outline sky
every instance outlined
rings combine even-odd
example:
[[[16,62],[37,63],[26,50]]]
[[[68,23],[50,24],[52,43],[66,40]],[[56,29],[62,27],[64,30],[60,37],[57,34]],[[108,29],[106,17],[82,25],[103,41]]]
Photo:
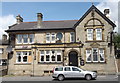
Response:
[[[113,3],[114,0],[103,0],[105,1],[98,2],[2,2],[2,15],[0,15],[0,39],[2,38],[2,34],[7,34],[3,31],[8,29],[8,26],[12,25],[16,23],[16,21],[15,17],[19,14],[23,17],[24,20],[22,21],[27,22],[37,21],[37,13],[42,13],[43,15],[43,19],[44,21],[59,20],[76,20],[80,19],[85,12],[91,7],[92,3],[94,3],[94,4],[99,10],[103,12],[103,11],[105,8],[109,8],[111,13],[110,12],[110,17],[112,18],[109,18],[117,24],[118,22],[118,2],[115,2]],[[118,31],[118,28],[116,28],[115,31]],[[118,1],[120,0],[116,0]]]

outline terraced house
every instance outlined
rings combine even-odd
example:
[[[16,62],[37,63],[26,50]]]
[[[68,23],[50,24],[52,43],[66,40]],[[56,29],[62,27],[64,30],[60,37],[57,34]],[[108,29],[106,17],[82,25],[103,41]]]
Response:
[[[77,66],[87,70],[96,71],[100,74],[115,74],[116,72],[116,68],[114,56],[114,48],[111,42],[110,42],[112,34],[111,34],[114,29],[116,26],[109,18],[109,9],[105,9],[103,13],[97,9],[93,4],[82,17],[78,20],[71,20],[51,21],[42,21],[43,15],[40,13],[37,14],[37,22],[23,22],[23,18],[19,15],[16,17],[17,21],[17,23],[11,26],[10,25],[8,30],[5,31],[9,34],[10,40],[10,45],[12,45],[12,49],[13,53],[9,55],[12,57],[9,60],[9,68],[8,72],[9,74],[20,75],[42,75],[51,74],[54,67],[64,65]]]

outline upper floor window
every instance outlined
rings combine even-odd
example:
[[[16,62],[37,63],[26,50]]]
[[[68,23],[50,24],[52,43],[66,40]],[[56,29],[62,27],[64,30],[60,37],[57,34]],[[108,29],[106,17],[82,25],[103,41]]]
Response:
[[[75,42],[75,34],[76,33],[72,32],[70,34],[70,42]]]
[[[46,36],[46,43],[50,43],[50,33],[47,33]]]
[[[30,43],[34,43],[34,34],[29,34],[29,41]]]
[[[93,29],[87,29],[87,40],[93,40]]]
[[[101,28],[97,28],[96,31],[96,40],[102,40],[102,29]]]
[[[54,43],[55,43],[56,38],[56,34],[55,33],[51,33],[51,42]]]
[[[46,43],[55,43],[56,41],[56,34],[54,33],[46,33]]]
[[[18,35],[17,36],[17,43],[22,43],[22,35],[20,34]]]
[[[86,62],[105,62],[105,58],[104,49],[102,48],[97,49],[99,48],[93,48],[91,49],[87,49],[86,52]]]
[[[23,37],[23,43],[28,43],[28,34],[24,34]]]
[[[17,39],[16,43],[18,44],[22,44],[23,42],[23,44],[34,43],[34,34],[19,34],[17,35]]]

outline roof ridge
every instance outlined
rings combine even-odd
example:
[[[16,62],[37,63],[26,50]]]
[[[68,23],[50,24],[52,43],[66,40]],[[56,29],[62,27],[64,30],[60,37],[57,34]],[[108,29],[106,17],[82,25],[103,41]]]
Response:
[[[79,21],[77,20],[52,20],[50,21],[42,21],[45,22],[58,22],[69,21]],[[25,23],[36,23],[38,21],[32,21],[30,22],[22,22]]]

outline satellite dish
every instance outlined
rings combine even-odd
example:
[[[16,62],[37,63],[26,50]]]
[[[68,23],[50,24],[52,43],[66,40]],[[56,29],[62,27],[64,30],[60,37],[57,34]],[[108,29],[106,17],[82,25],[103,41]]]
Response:
[[[61,40],[63,36],[61,32],[58,32],[56,36],[57,40]]]

